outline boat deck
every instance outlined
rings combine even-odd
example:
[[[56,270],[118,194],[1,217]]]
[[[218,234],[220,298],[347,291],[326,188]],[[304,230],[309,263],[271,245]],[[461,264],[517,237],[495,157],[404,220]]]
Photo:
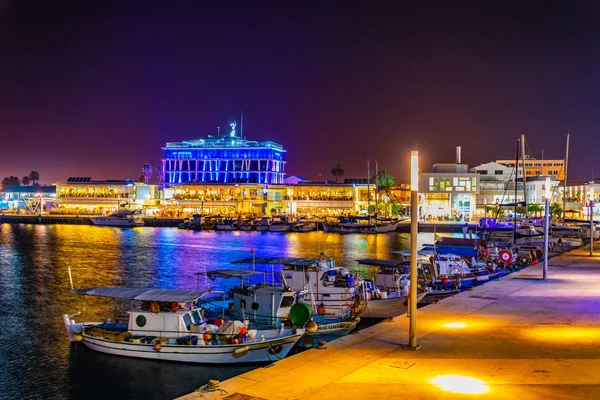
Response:
[[[597,375],[600,368],[600,292],[596,283],[600,278],[600,256],[591,258],[584,248],[550,259],[549,281],[539,281],[543,270],[540,264],[418,310],[418,341],[422,348],[417,351],[401,349],[408,340],[408,318],[399,317],[329,343],[326,350],[313,349],[225,381],[221,385],[229,394],[195,392],[183,398],[187,400],[232,396],[229,398],[298,399],[399,398],[424,399],[464,399],[466,395],[455,392],[461,390],[481,391],[486,399],[551,399],[600,398],[600,381]],[[453,389],[440,383],[446,375],[455,375],[449,379],[458,385]]]

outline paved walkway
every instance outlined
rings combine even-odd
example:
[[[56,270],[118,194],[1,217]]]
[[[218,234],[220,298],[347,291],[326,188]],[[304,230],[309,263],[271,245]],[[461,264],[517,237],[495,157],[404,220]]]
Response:
[[[600,256],[589,257],[589,250],[582,249],[550,260],[549,281],[541,282],[541,264],[419,310],[418,317],[418,341],[422,348],[417,351],[402,349],[408,338],[408,320],[404,315],[391,322],[383,323],[328,344],[325,350],[312,349],[263,368],[259,368],[221,383],[229,395],[195,393],[185,396],[185,400],[226,397],[232,400],[269,399],[435,399],[460,399],[476,397],[490,399],[600,399]],[[451,392],[447,390],[482,392],[478,395]],[[442,383],[446,381],[456,385],[454,389]]]

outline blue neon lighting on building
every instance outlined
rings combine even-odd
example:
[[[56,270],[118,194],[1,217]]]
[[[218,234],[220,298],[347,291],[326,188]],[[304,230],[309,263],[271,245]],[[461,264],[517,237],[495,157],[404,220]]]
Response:
[[[210,136],[205,138],[176,142],[168,142],[164,148],[165,154],[163,176],[167,182],[173,183],[176,179],[180,183],[190,182],[195,179],[204,182],[208,182],[275,183],[283,182],[285,174],[283,157],[286,150],[280,145],[274,142],[258,142],[235,136],[228,136],[216,137]]]

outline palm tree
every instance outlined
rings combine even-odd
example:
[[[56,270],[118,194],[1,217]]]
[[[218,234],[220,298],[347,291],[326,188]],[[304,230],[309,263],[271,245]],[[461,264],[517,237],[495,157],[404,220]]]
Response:
[[[33,185],[36,185],[37,181],[39,181],[40,177],[39,173],[36,171],[31,171],[28,176],[29,180],[31,181]]]
[[[20,186],[20,180],[18,177],[14,176],[8,176],[10,177],[6,177],[1,181],[2,186]]]
[[[148,184],[152,176],[153,169],[151,165],[146,163],[142,167],[142,174],[144,181],[145,184]]]
[[[338,176],[339,177],[344,175],[344,169],[340,162],[336,162],[338,163],[335,163],[331,170],[331,174],[335,177],[335,181],[337,184],[338,180]]]
[[[550,215],[558,218],[562,216],[562,212],[563,212],[561,205],[558,203],[553,203],[550,207]]]
[[[26,186],[28,186],[30,182],[30,180],[28,176],[23,176],[25,177],[21,178],[21,183]]]
[[[377,178],[377,182],[378,190],[383,190],[387,194],[393,186],[395,183],[395,179],[393,175],[389,172],[384,170],[378,172]]]
[[[529,213],[533,213],[536,217],[539,215],[537,214],[542,212],[542,208],[541,205],[537,204],[529,204],[527,208]]]

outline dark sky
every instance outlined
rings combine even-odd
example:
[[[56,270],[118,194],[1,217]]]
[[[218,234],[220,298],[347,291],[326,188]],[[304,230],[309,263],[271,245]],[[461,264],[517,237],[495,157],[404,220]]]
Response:
[[[54,1],[0,0],[0,176],[23,175],[36,168],[45,184],[72,176],[91,176],[96,179],[137,177],[142,163],[160,164],[163,143],[201,137],[224,128],[244,110],[244,134],[252,139],[279,141],[288,151],[286,172],[316,179],[331,179],[330,169],[337,160],[346,168],[346,176],[365,177],[367,158],[378,159],[381,168],[407,179],[410,149],[420,150],[422,170],[429,170],[434,162],[453,162],[456,144],[463,146],[463,161],[473,166],[500,157],[513,158],[516,138],[525,133],[529,152],[536,157],[564,158],[566,130],[571,130],[570,174],[572,178],[589,179],[593,167],[600,174],[597,155],[600,150],[600,1],[365,2],[353,8],[350,2],[322,1],[311,7],[302,2],[262,3],[258,2],[144,1]]]

